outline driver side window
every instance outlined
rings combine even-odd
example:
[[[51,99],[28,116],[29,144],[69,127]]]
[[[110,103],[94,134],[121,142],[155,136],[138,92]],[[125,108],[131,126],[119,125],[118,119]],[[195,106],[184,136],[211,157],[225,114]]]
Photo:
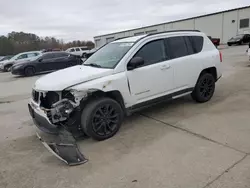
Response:
[[[17,60],[18,60],[26,58],[28,58],[27,54],[23,54],[19,56],[18,55]]]
[[[166,60],[166,56],[165,52],[164,41],[165,40],[162,39],[158,40],[152,41],[144,45],[134,56],[135,57],[139,57],[143,58],[144,61],[144,65],[142,66],[147,66],[153,64],[161,62],[165,60]]]
[[[49,54],[44,54],[42,58],[45,60],[51,59],[54,58],[54,54],[52,53],[47,53]]]

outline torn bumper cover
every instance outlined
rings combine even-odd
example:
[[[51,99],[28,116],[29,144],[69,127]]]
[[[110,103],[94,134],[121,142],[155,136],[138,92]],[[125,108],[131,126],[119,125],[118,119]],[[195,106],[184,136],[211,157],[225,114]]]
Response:
[[[63,127],[62,126],[58,127],[57,125],[52,124],[41,109],[31,102],[28,104],[28,108],[31,116],[35,124],[38,128],[40,130],[44,133],[47,133],[51,134],[56,135],[52,140],[48,142],[37,133],[37,135],[39,139],[42,143],[51,153],[64,162],[69,165],[79,165],[87,162],[87,160],[84,156],[80,151],[76,143],[76,141],[72,134]]]

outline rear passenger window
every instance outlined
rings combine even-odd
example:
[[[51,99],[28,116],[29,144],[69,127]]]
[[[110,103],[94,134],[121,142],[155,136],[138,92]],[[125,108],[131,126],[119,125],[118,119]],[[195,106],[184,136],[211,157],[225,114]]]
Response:
[[[190,36],[189,38],[191,39],[195,53],[197,53],[201,52],[201,51],[203,47],[204,40],[202,36]]]
[[[76,48],[76,51],[80,51],[80,49],[78,48]]]
[[[186,43],[185,44],[185,40],[184,37],[180,36],[182,37],[173,37],[167,38],[168,47],[171,52],[171,58],[174,59],[172,58],[177,58],[189,55]]]
[[[186,43],[187,48],[189,55],[190,55],[195,53],[194,46],[193,48],[192,42],[190,38],[190,37],[185,36],[184,38]]]
[[[165,55],[165,51],[164,42],[163,40],[155,40],[157,41],[153,41],[146,44],[138,51],[134,57],[140,57],[144,59],[144,66],[160,62],[165,60],[166,59]]]

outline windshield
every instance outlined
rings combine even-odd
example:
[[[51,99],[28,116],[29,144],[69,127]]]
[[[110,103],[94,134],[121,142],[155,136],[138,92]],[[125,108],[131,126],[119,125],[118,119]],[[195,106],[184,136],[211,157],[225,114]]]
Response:
[[[0,61],[8,60],[12,58],[12,56],[7,56],[2,59]]]
[[[99,50],[96,52],[85,61],[83,65],[88,66],[93,66],[103,68],[109,68],[111,69],[115,67],[122,58],[128,51],[133,45],[135,43],[127,42],[120,42],[115,43],[110,43],[103,47]]]
[[[245,35],[238,35],[232,38],[233,39],[240,39]]]

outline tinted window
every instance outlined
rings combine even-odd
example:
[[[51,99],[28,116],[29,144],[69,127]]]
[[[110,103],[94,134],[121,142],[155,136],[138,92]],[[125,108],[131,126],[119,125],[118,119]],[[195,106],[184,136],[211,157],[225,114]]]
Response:
[[[249,26],[249,19],[248,18],[246,19],[241,19],[240,22],[240,28],[248,28]]]
[[[89,49],[86,48],[81,48],[82,51],[87,50]]]
[[[186,36],[184,38],[185,40],[188,52],[190,55],[195,53],[192,43],[190,37]]]
[[[29,53],[31,54],[27,54],[28,58],[37,56],[37,53]]]
[[[47,53],[49,54],[44,54],[42,58],[45,59],[50,59],[55,57],[53,53]]]
[[[246,34],[248,35],[243,36],[245,37],[245,39],[249,40],[250,39],[250,35]]]
[[[80,51],[80,49],[78,48],[76,48],[76,51]]]
[[[184,38],[185,37],[169,37],[171,38],[167,38],[168,47],[171,51],[171,58],[177,58],[182,57],[188,55],[189,55],[186,44]]]
[[[76,50],[72,48],[71,50],[70,48],[70,52],[74,52]]]
[[[27,54],[23,54],[19,56],[18,55],[17,59],[21,59],[28,58],[28,55]]]
[[[158,41],[153,41],[145,45],[138,51],[134,57],[140,57],[144,59],[144,66],[160,62],[165,60],[166,59],[165,52],[164,41],[162,40],[156,40]]]
[[[70,54],[65,53],[56,53],[53,55],[57,58],[70,56],[68,55]]]
[[[193,45],[193,46],[195,53],[197,53],[201,52],[201,51],[203,47],[204,40],[202,36],[191,36],[189,37]]]

